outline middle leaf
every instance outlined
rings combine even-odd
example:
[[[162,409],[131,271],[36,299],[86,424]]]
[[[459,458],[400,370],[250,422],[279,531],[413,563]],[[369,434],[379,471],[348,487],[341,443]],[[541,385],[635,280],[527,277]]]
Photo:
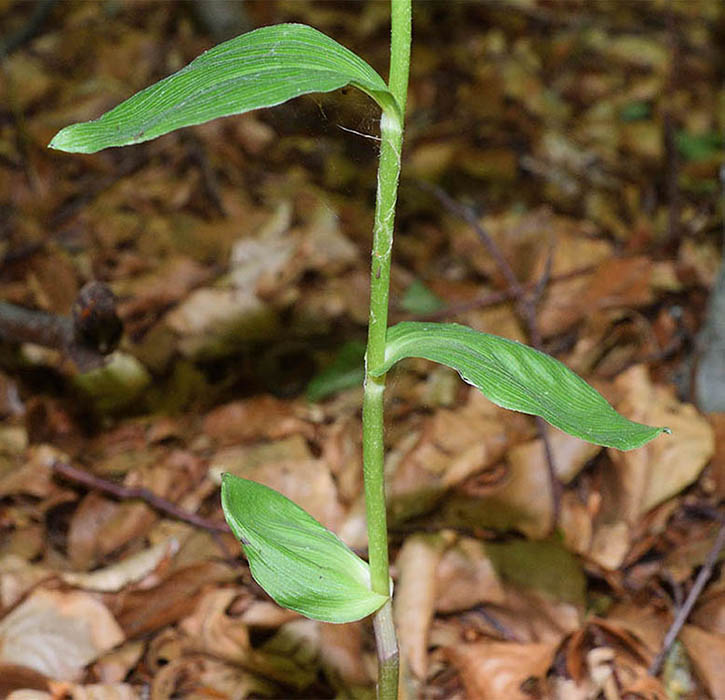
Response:
[[[505,408],[542,417],[554,426],[569,434],[595,444],[626,450],[638,448],[668,429],[653,427],[630,421],[619,413],[592,387],[558,360],[523,344],[456,324],[402,322],[388,330],[384,365],[371,371],[374,376],[383,375],[398,361],[407,357],[425,358],[456,369],[465,381],[475,386],[494,403]]]

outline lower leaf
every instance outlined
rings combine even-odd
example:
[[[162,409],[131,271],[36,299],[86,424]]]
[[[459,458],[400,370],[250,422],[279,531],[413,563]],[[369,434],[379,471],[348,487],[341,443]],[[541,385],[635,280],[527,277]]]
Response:
[[[223,475],[221,495],[224,514],[228,524],[242,545],[255,581],[280,605],[313,619],[335,623],[352,622],[372,614],[386,602],[387,597],[371,591],[369,565],[355,554],[333,533],[298,506],[281,494],[263,485],[228,473]]]

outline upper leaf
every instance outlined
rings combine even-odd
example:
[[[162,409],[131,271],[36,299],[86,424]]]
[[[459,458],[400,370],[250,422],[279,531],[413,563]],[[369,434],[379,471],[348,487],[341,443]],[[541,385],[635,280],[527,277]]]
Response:
[[[70,152],[91,153],[110,147],[141,143],[185,126],[199,124],[221,117],[277,105],[304,94],[332,91],[351,84],[373,97],[384,110],[399,114],[397,103],[379,74],[361,58],[326,35],[308,26],[299,24],[281,24],[261,28],[223,43],[204,53],[181,70],[143,90],[95,120],[71,125],[61,130],[48,145],[52,148]]]
[[[368,564],[351,551],[336,535],[283,495],[263,485],[227,473],[222,476],[222,507],[229,526],[242,544],[254,579],[281,606],[297,611],[309,618],[336,623],[351,622],[370,615],[383,605],[387,598],[371,590]]]
[[[455,368],[464,380],[481,390],[492,402],[505,408],[540,416],[564,432],[595,444],[627,450],[639,447],[668,429],[652,427],[630,421],[621,415],[592,387],[556,359],[520,343],[455,324],[404,322],[388,329],[384,365],[371,373],[377,376],[383,374],[398,361],[407,357],[421,357]]]

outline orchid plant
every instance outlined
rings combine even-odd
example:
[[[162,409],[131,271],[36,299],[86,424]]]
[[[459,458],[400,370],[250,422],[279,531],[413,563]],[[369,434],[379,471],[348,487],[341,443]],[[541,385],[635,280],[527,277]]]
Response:
[[[387,372],[403,358],[422,357],[451,367],[499,406],[542,417],[562,431],[594,443],[624,450],[640,447],[666,429],[637,424],[618,414],[597,391],[555,359],[520,343],[453,324],[404,322],[388,328],[388,303],[391,257],[404,128],[411,44],[411,0],[391,0],[391,47],[388,83],[364,60],[317,29],[296,23],[263,27],[212,48],[179,71],[136,94],[93,121],[69,125],[54,137],[49,147],[73,153],[91,153],[107,148],[142,143],[183,127],[280,104],[306,93],[329,92],[351,85],[365,93],[380,107],[380,147],[370,282],[369,330],[365,360],[363,412],[363,464],[368,536],[368,563],[356,555],[337,536],[284,496],[260,484],[227,474],[223,477],[221,495],[224,516],[243,547],[253,576],[275,601],[312,619],[341,624],[373,615],[378,657],[378,695],[383,698],[396,698],[398,685],[398,650],[392,614],[392,582],[390,578],[383,471],[383,396]]]

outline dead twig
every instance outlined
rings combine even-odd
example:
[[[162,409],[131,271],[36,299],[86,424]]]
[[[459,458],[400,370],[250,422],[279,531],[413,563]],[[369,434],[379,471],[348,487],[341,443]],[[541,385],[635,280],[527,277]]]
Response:
[[[128,487],[102,478],[64,462],[55,460],[50,464],[55,473],[66,479],[113,496],[122,500],[142,500],[156,510],[170,517],[209,531],[225,533],[231,531],[226,523],[210,520],[181,508],[167,499],[161,497],[144,487]]]
[[[712,547],[702,567],[699,572],[691,589],[683,604],[679,609],[671,626],[666,634],[660,651],[652,662],[649,671],[650,675],[654,676],[658,675],[671,648],[688,618],[697,600],[705,587],[713,572],[714,567],[725,544],[725,520],[721,516],[719,529]]]
[[[481,604],[477,606],[474,610],[480,617],[507,641],[521,643],[521,639],[511,630],[506,625],[500,621]]]
[[[531,294],[522,286],[507,259],[492,237],[480,223],[473,209],[464,205],[450,197],[447,193],[437,186],[424,182],[417,182],[420,188],[436,197],[445,208],[465,221],[470,225],[496,264],[508,285],[510,297],[515,300],[518,312],[526,327],[532,346],[538,350],[542,350],[542,340],[536,317],[536,308],[550,278],[552,253],[550,248],[543,274],[534,286]],[[552,503],[552,531],[558,525],[561,506],[562,486],[557,476],[553,454],[548,436],[548,427],[544,420],[537,416],[536,421],[538,435],[543,443]]]

